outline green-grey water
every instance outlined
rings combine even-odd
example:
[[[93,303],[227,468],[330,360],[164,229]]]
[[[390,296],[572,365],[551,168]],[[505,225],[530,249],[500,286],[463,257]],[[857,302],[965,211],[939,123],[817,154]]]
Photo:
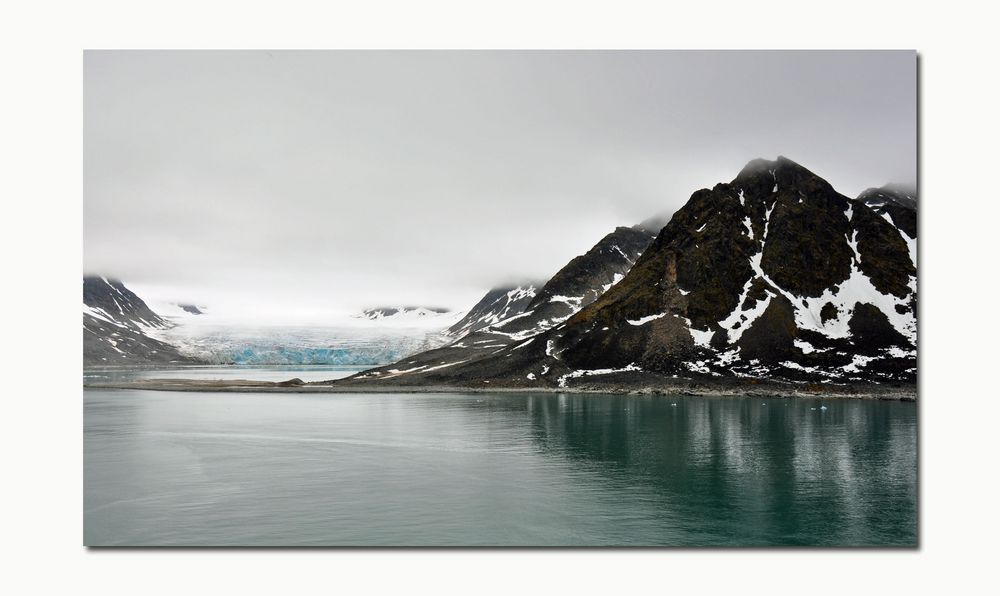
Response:
[[[353,545],[625,546],[914,545],[917,539],[917,405],[894,402],[553,394],[264,394],[192,393],[89,389],[84,391],[84,543],[90,545]]]

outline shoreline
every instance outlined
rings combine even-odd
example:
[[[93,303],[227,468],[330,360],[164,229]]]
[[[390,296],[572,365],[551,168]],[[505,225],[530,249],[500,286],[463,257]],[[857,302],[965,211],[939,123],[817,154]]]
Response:
[[[362,385],[313,382],[307,383],[237,380],[152,379],[128,381],[84,383],[83,389],[104,389],[226,393],[299,393],[322,394],[433,393],[558,393],[700,397],[752,398],[809,398],[882,400],[916,402],[917,385],[898,387],[861,385],[853,386],[835,386],[819,390],[770,382],[750,386],[696,383],[668,385],[626,387],[616,386],[584,385],[569,387],[470,387],[451,385]]]

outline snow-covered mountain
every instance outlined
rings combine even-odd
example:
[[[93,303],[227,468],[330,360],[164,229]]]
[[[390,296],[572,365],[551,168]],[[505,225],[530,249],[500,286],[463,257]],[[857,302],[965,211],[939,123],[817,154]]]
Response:
[[[638,258],[654,239],[656,234],[637,227],[619,227],[603,238],[585,254],[574,258],[539,289],[521,313],[508,317],[482,330],[504,336],[514,341],[536,335],[561,323],[597,299],[622,279]]]
[[[438,328],[444,329],[455,323],[462,316],[462,312],[455,312],[445,308],[421,306],[383,306],[379,307],[366,309],[354,316],[354,318],[377,323],[381,326],[400,327]]]
[[[137,365],[146,364],[197,363],[196,359],[182,354],[173,346],[157,338],[159,334],[171,327],[171,323],[150,309],[147,304],[120,281],[97,276],[85,276],[83,280],[83,353],[85,365]]]
[[[408,358],[392,366],[365,372],[346,383],[438,384],[557,387],[580,385],[643,386],[678,377],[748,384],[762,379],[811,384],[916,383],[916,198],[891,187],[868,190],[855,200],[839,194],[828,182],[791,160],[781,157],[774,161],[753,160],[731,182],[695,192],[645,250],[622,251],[623,277],[591,292],[600,296],[586,304],[588,294],[538,291],[524,311],[469,334],[446,347]],[[575,305],[578,296],[580,307],[563,320],[532,315],[552,303]],[[604,243],[604,249],[623,248],[620,242]]]
[[[455,343],[460,346],[469,343],[490,347],[530,337],[561,323],[595,300],[624,277],[635,261],[657,235],[640,225],[630,228],[620,226],[603,238],[586,253],[573,259],[544,284],[529,283],[490,290],[469,312],[465,317],[448,330],[448,335],[459,340]]]
[[[447,330],[447,334],[455,338],[460,338],[472,332],[478,331],[507,319],[521,314],[537,294],[538,288],[535,283],[526,283],[520,285],[495,288],[491,290],[476,304],[472,307],[464,317]]]

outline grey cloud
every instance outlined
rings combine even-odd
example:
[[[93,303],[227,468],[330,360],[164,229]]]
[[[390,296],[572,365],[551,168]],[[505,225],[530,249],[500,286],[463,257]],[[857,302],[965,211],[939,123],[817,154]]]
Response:
[[[916,56],[911,52],[170,52],[99,51],[84,54],[84,267],[189,299],[260,309],[347,310],[390,302],[444,304],[463,309],[498,280],[522,277],[543,279],[612,229],[677,209],[696,189],[731,179],[750,158],[785,155],[816,171],[846,195],[889,182],[912,184],[916,181]]]

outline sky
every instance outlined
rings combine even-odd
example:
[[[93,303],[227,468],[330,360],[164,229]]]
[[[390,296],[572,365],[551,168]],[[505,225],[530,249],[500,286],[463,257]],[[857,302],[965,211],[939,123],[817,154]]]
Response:
[[[817,173],[848,197],[887,183],[916,185],[917,68],[915,52],[455,51],[387,52],[359,51],[88,51],[84,53],[83,161],[84,272],[116,277],[151,300],[191,302],[241,318],[322,322],[374,305],[411,304],[466,310],[493,286],[525,280],[545,280],[616,227],[675,212],[696,190],[732,180],[747,161],[784,155]]]

